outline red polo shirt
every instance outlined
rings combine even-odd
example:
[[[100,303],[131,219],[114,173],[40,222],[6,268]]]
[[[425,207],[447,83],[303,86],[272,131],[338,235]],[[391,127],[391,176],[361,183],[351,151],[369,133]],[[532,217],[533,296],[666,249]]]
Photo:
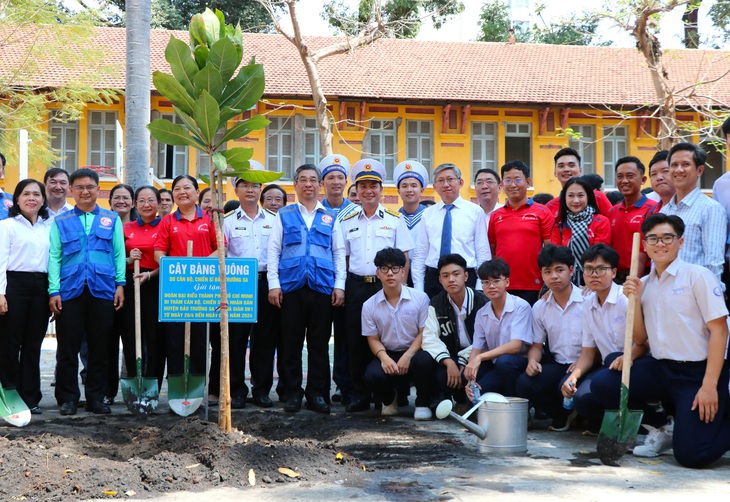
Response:
[[[188,240],[193,240],[193,256],[200,257],[206,257],[213,253],[217,248],[216,234],[212,218],[199,207],[196,207],[196,217],[192,220],[184,219],[179,210],[165,216],[161,221],[154,246],[154,251],[164,251],[167,256],[187,256],[187,244]]]
[[[594,193],[598,210],[601,215],[607,216],[612,207],[611,203],[603,192],[598,190],[594,190]],[[559,195],[551,200],[545,205],[551,212],[555,220],[559,220],[560,206],[560,198]]]
[[[641,225],[645,219],[651,212],[657,203],[644,195],[642,195],[640,199],[630,207],[626,207],[625,201],[614,206],[609,212],[608,216],[611,227],[611,246],[618,252],[620,257],[618,271],[630,271],[631,254],[633,238],[633,232],[641,232]],[[641,252],[644,253],[643,240],[642,238],[641,248]]]
[[[599,243],[604,243],[610,245],[611,241],[611,229],[609,221],[606,217],[599,214],[595,214],[588,228],[588,237],[590,246]],[[563,226],[562,223],[556,223],[551,234],[551,243],[561,246],[568,246],[573,231],[567,225]]]
[[[510,285],[509,290],[540,290],[542,286],[541,272],[537,263],[537,257],[543,246],[543,241],[549,241],[554,223],[554,219],[547,207],[528,199],[527,203],[516,209],[511,208],[508,204],[496,210],[491,214],[488,232],[489,243],[495,247],[495,256],[504,259],[510,267]]]
[[[139,249],[143,255],[139,262],[142,269],[156,270],[160,265],[154,260],[154,247],[161,218],[157,218],[146,224],[141,218],[128,222],[124,225],[124,229],[126,256],[128,257],[132,249]],[[133,265],[128,265],[128,270],[133,270]]]

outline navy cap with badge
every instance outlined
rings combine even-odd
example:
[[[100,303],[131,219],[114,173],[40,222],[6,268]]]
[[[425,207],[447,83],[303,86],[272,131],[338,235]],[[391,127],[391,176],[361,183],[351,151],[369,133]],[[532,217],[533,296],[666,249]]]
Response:
[[[341,155],[337,154],[331,154],[322,159],[319,164],[318,167],[321,173],[323,180],[329,173],[336,172],[341,172],[346,178],[350,169],[350,163],[348,159]]]
[[[407,160],[400,163],[394,168],[394,179],[397,188],[401,181],[408,178],[413,178],[418,180],[425,189],[429,182],[429,177],[427,169],[420,162],[413,160]]]
[[[386,177],[385,167],[379,161],[372,159],[361,159],[353,165],[350,174],[351,181],[354,183],[364,180],[373,180],[382,183]]]
[[[255,160],[251,159],[250,161],[249,159],[249,170],[265,170],[263,165],[259,162]],[[239,181],[246,181],[241,178],[235,178],[234,187],[236,187],[237,186]]]

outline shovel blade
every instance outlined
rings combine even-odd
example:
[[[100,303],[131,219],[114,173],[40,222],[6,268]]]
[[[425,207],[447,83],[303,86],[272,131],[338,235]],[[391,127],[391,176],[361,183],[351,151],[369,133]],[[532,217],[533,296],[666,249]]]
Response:
[[[614,466],[619,466],[619,461],[626,452],[635,445],[637,434],[643,418],[643,411],[639,410],[626,410],[622,413],[617,410],[606,410],[598,437],[597,450],[600,461],[605,465]]]
[[[0,387],[0,417],[11,425],[18,427],[24,427],[31,421],[31,414],[29,409],[15,388],[4,388]]]
[[[172,410],[177,414],[181,416],[187,416],[196,411],[201,404],[205,395],[205,377],[198,375],[179,375],[168,377],[168,386],[169,404]]]
[[[121,384],[123,399],[129,410],[135,415],[146,416],[151,414],[153,410],[157,408],[159,400],[158,382],[156,378],[143,378],[133,377],[131,378],[125,378],[121,379]]]

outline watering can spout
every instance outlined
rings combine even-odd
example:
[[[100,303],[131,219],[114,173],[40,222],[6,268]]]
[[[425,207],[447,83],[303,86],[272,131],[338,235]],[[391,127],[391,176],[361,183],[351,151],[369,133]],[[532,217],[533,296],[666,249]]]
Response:
[[[467,430],[481,439],[485,439],[487,435],[487,428],[478,425],[452,411],[453,403],[449,400],[444,400],[437,406],[436,413],[437,418],[441,419],[449,417],[455,420],[465,427]]]

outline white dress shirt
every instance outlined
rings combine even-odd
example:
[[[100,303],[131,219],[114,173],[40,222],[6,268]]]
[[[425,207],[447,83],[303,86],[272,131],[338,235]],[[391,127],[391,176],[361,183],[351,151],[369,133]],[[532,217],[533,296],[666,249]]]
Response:
[[[586,297],[583,306],[584,311],[583,322],[582,346],[588,348],[598,348],[603,361],[610,354],[616,352],[623,352],[623,347],[628,307],[628,298],[623,293],[623,288],[615,283],[613,283],[603,305],[600,305],[596,294],[592,293]]]
[[[0,294],[5,295],[7,286],[7,272],[48,272],[51,220],[38,219],[34,226],[22,214],[17,216],[0,221]]]
[[[529,345],[533,343],[532,320],[532,311],[528,302],[518,297],[507,293],[501,318],[497,318],[494,312],[492,302],[488,303],[477,312],[475,320],[473,348],[485,351],[492,350],[513,340],[520,340]]]
[[[348,271],[361,276],[371,276],[376,274],[376,268],[373,261],[377,252],[388,247],[394,247],[406,252],[411,251],[414,247],[413,239],[403,218],[388,211],[383,206],[379,206],[372,216],[368,218],[361,207],[351,212],[344,218],[339,221],[345,244],[345,252],[349,259]]]
[[[363,305],[361,316],[362,326],[362,336],[380,336],[380,340],[387,350],[396,351],[405,351],[409,349],[421,329],[425,327],[428,316],[430,301],[426,293],[402,285],[401,296],[395,307],[388,302],[382,289],[366,301]]]
[[[659,278],[655,269],[641,279],[643,284],[641,303],[644,320],[652,356],[658,359],[666,359],[678,361],[702,361],[707,360],[710,334],[707,322],[720,318],[725,318],[728,313],[720,285],[715,276],[704,267],[687,263],[679,258],[672,262]]]
[[[48,208],[49,220],[53,221],[54,218],[74,208],[72,207],[75,207],[67,202],[64,205],[59,208],[59,210],[54,212],[49,206]]]
[[[252,220],[241,207],[225,217],[223,225],[223,231],[228,244],[227,256],[234,258],[256,258],[258,262],[258,271],[262,272],[267,270],[268,252],[268,242],[276,222],[275,215],[257,206],[258,212]]]
[[[468,268],[476,268],[485,261],[491,259],[491,252],[487,236],[486,215],[481,207],[460,197],[453,202],[454,207],[451,211],[452,219],[452,237],[451,252],[460,254],[466,261]],[[436,268],[440,255],[442,229],[446,212],[443,201],[424,209],[420,222],[417,226],[419,234],[417,239],[418,245],[413,251],[411,269],[415,289],[423,290],[426,267]]]
[[[283,227],[281,221],[280,214],[277,213],[275,224],[269,240],[267,267],[267,277],[269,284],[269,289],[280,289],[279,274],[279,264],[282,250],[283,234]],[[346,261],[345,248],[339,220],[333,221],[332,241],[333,263],[334,267],[335,277],[334,289],[345,290]],[[301,215],[308,229],[311,229],[316,211],[327,211],[320,201],[311,213],[301,203],[297,203]]]
[[[533,343],[544,343],[547,338],[549,345],[549,351],[553,354],[556,361],[561,364],[571,364],[577,361],[580,355],[582,346],[582,336],[583,304],[584,300],[580,288],[572,284],[572,292],[564,310],[554,299],[552,292],[549,293],[547,300],[540,299],[534,304],[532,313],[533,317]]]

